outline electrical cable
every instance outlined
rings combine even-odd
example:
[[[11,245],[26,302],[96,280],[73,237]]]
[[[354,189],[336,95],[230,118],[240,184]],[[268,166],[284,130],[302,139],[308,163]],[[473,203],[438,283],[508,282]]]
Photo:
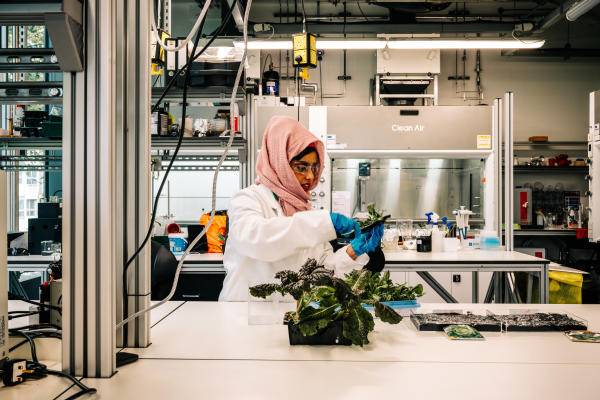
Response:
[[[28,312],[16,312],[12,315],[11,316],[9,311],[9,313],[8,320],[12,320],[14,319],[21,318],[29,316],[34,315],[41,313],[41,311],[32,311]]]
[[[152,87],[153,89],[160,78],[160,75],[157,75],[152,84]]]
[[[302,22],[303,26],[303,32],[306,32],[306,16],[304,4],[304,0],[301,0],[301,2],[303,18]]]
[[[176,157],[172,157],[155,198],[155,202],[148,230],[144,239],[132,256],[130,257],[125,266],[124,275],[126,281],[126,276],[128,267],[135,259],[148,242],[151,236],[157,211],[157,206],[159,198],[175,158]],[[179,76],[182,71],[190,66],[194,60],[200,56],[214,41],[219,36],[226,26],[233,14],[233,7],[238,0],[233,0],[232,5],[222,25],[215,32],[211,38],[197,54],[193,55],[187,63],[176,72],[175,76]],[[152,108],[151,113],[155,112],[168,92],[177,80],[171,79],[153,108]],[[174,153],[176,156],[183,141],[183,134],[180,134],[178,142]]]
[[[40,364],[38,359],[35,344],[33,338],[29,335],[23,332],[19,331],[12,331],[15,333],[20,336],[24,337],[29,343],[30,345],[30,349],[32,357],[33,362],[37,365],[43,365],[41,364]]]
[[[45,337],[51,338],[62,339],[62,335],[56,332],[43,332],[35,333],[28,333],[28,335],[33,339]],[[24,344],[30,342],[26,339],[9,348],[9,353],[12,352],[20,347]]]
[[[88,387],[71,375],[61,371],[48,369],[45,365],[39,362],[36,349],[35,343],[32,336],[24,332],[16,331],[17,334],[25,338],[25,342],[29,342],[30,346],[30,350],[32,358],[32,362],[28,362],[27,369],[34,369],[36,373],[38,373],[63,377],[68,379],[81,389],[81,391],[69,397],[68,399],[75,399],[85,394],[96,392],[96,389]]]
[[[150,17],[151,21],[152,32],[157,42],[165,51],[169,52],[173,52],[178,51],[186,46],[194,36],[199,29],[200,25],[204,22],[207,12],[212,0],[206,0],[201,12],[192,29],[188,35],[183,42],[176,46],[169,46],[163,43],[158,32],[158,30],[155,19],[154,11],[154,7],[150,7],[151,13]]]
[[[18,331],[25,330],[31,331],[34,330],[38,331],[44,329],[55,329],[60,331],[62,328],[59,326],[54,324],[48,323],[44,323],[40,324],[35,324],[27,325],[15,328],[9,328],[9,333]]]
[[[16,294],[9,291],[8,294],[10,300],[20,300],[26,302],[30,304],[39,306],[45,308],[62,311],[61,307],[51,305],[38,302],[31,300],[28,299],[22,296]]]
[[[299,123],[300,121],[300,88],[299,77],[298,68],[295,69],[295,74],[296,92],[297,96],[296,100],[297,104],[297,119]]]
[[[356,3],[359,9],[359,10],[366,22],[369,22],[369,20],[363,11],[360,5],[360,1],[358,0],[356,0]]]
[[[190,66],[192,62],[202,54],[216,39],[222,32],[225,28],[231,17],[233,12],[233,8],[235,4],[238,0],[233,0],[232,5],[228,13],[225,18],[224,22],[212,36],[210,40],[206,43],[201,51],[197,54],[192,56],[192,58],[175,73],[174,76],[179,76],[184,70]],[[176,81],[175,79],[171,79],[163,91],[163,92],[151,110],[151,113],[155,112],[159,107],[160,104],[168,92],[172,87]]]
[[[182,266],[189,253],[205,234],[213,222],[216,210],[216,189],[218,174],[230,148],[233,143],[235,135],[234,129],[235,123],[236,96],[244,66],[247,54],[248,34],[248,21],[252,0],[248,0],[246,6],[244,17],[243,36],[244,34],[244,50],[235,80],[231,96],[230,105],[230,136],[225,149],[215,169],[212,188],[212,208],[209,220],[204,228],[189,245],[179,261],[175,274],[172,287],[170,292],[164,299],[145,309],[139,311],[125,319],[116,325],[116,329],[118,329],[127,323],[148,312],[166,303],[172,298],[176,290]]]
[[[319,65],[319,73],[320,89],[321,106],[323,106],[323,88],[322,77],[322,73],[321,62]]]

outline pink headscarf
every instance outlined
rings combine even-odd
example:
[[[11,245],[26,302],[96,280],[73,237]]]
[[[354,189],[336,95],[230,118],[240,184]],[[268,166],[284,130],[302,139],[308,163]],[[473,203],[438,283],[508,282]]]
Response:
[[[299,211],[311,210],[310,197],[301,186],[289,164],[291,160],[309,146],[315,147],[319,158],[319,169],[315,177],[311,190],[317,185],[323,169],[324,151],[324,145],[320,140],[293,118],[282,116],[274,116],[269,122],[266,128],[257,162],[256,171],[257,175],[256,184],[263,184],[276,194],[285,215],[290,216]]]

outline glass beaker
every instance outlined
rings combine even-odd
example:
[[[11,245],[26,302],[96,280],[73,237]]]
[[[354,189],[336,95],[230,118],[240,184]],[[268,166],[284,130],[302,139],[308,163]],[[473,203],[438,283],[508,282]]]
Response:
[[[402,219],[398,221],[399,239],[400,241],[404,241],[409,240],[414,238],[413,233],[413,221],[410,219]]]
[[[41,254],[44,255],[51,255],[53,252],[53,243],[55,243],[51,240],[47,240],[45,241],[41,241]]]

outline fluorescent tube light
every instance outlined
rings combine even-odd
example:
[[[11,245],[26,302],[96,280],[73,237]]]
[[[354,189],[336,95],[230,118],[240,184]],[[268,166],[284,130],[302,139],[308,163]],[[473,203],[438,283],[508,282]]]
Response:
[[[438,40],[392,40],[388,41],[388,48],[393,49],[408,49],[412,50],[417,49],[534,49],[542,47],[545,42],[544,40],[534,41],[506,40],[446,40],[440,39]]]
[[[278,40],[269,41],[271,40],[266,40],[248,41],[247,45],[250,50],[292,50],[292,39],[284,41]],[[245,43],[236,41],[234,44],[235,47],[243,47]]]
[[[317,40],[317,48],[325,50],[344,49],[383,49],[385,46],[385,40]],[[279,40],[274,41],[262,40],[256,41],[248,41],[248,49],[273,50],[288,50],[292,49],[292,41],[290,40],[285,41]],[[243,47],[243,42],[234,42],[235,47]]]
[[[576,20],[583,15],[589,11],[597,5],[600,4],[600,0],[582,0],[572,5],[566,13],[566,19],[571,22]]]
[[[408,50],[423,49],[534,49],[542,47],[546,43],[542,40],[531,41],[509,40],[445,40],[441,39],[427,40],[390,40],[386,42],[385,40],[349,40],[317,39],[317,48],[323,50],[348,49],[353,50],[366,49],[383,49],[387,47],[390,49],[404,49]],[[292,41],[288,40],[284,41],[280,40],[258,40],[248,42],[248,49],[265,50],[292,50]],[[234,42],[234,46],[239,47],[243,47],[243,42]]]
[[[317,48],[324,50],[347,49],[353,49],[357,50],[362,49],[366,50],[369,49],[384,49],[386,44],[387,43],[383,40],[323,40],[317,39]]]

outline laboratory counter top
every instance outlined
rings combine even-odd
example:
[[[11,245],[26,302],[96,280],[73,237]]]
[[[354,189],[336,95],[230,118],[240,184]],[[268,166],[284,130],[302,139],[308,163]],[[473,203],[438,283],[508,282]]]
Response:
[[[370,343],[362,348],[357,346],[289,346],[286,325],[248,325],[248,302],[185,302],[160,306],[166,308],[151,330],[152,345],[147,348],[125,349],[141,356],[137,362],[119,368],[118,373],[109,379],[83,378],[83,383],[98,390],[98,394],[89,398],[142,398],[147,400],[170,398],[237,399],[355,399],[395,397],[429,399],[558,399],[571,398],[592,399],[597,397],[597,374],[600,369],[600,345],[571,342],[560,332],[483,332],[484,341],[451,341],[441,332],[418,332],[408,317],[397,325],[385,324],[376,319],[375,329],[369,336]],[[422,307],[427,310],[452,309],[502,313],[512,309],[534,308],[541,311],[569,312],[588,321],[589,330],[600,330],[600,305],[568,305],[428,304]],[[26,383],[33,399],[55,398],[41,393],[57,393],[56,380]],[[277,313],[293,309],[293,303],[279,303]],[[77,391],[72,389],[56,399],[63,400]],[[39,387],[37,392],[31,391],[31,387]]]
[[[441,332],[418,332],[408,317],[398,325],[385,324],[377,320],[368,345],[362,348],[355,346],[290,346],[286,327],[282,325],[251,326],[247,324],[248,303],[186,302],[152,329],[152,345],[144,349],[127,349],[142,357],[137,363],[121,368],[112,380],[84,379],[85,384],[96,387],[105,397],[136,395],[144,399],[182,398],[196,393],[207,399],[233,398],[246,399],[304,399],[308,398],[355,399],[388,397],[392,394],[404,398],[418,397],[424,399],[442,398],[453,399],[597,398],[596,374],[600,369],[600,345],[570,342],[562,333],[484,332],[485,341],[451,341]],[[538,310],[571,312],[587,320],[591,330],[600,330],[600,305],[534,305]],[[464,304],[459,307],[464,310],[506,312],[507,305]],[[457,305],[429,304],[427,309],[457,309]],[[281,303],[280,312],[294,307],[291,303]],[[528,308],[532,305],[510,305],[510,308]]]
[[[533,264],[547,263],[550,261],[513,251],[500,251],[478,250],[451,252],[418,252],[415,250],[402,250],[393,252],[385,252],[386,263],[430,263],[434,262],[445,263],[496,263],[500,262],[505,263],[524,264],[522,263]],[[185,264],[222,264],[223,257],[223,253],[191,253],[186,257]],[[8,264],[50,264],[53,260],[53,256],[30,255],[28,256],[7,256]],[[176,260],[180,260],[184,253],[175,253]]]

